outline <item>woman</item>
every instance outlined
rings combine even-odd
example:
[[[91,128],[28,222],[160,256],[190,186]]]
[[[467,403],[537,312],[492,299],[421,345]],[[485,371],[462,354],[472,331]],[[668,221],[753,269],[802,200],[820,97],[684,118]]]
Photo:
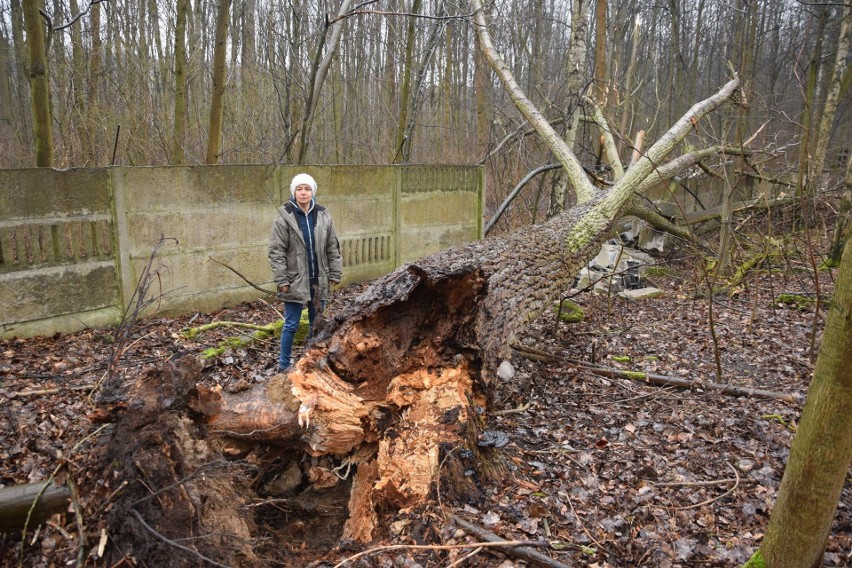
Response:
[[[278,292],[278,297],[284,301],[284,324],[281,336],[278,370],[283,371],[290,367],[293,339],[299,325],[303,308],[307,305],[310,325],[312,329],[316,313],[322,311],[328,296],[329,283],[337,285],[342,279],[342,262],[339,244],[331,215],[326,208],[316,203],[315,199],[317,184],[313,177],[303,172],[294,177],[290,185],[291,199],[279,208],[272,226],[268,255]]]

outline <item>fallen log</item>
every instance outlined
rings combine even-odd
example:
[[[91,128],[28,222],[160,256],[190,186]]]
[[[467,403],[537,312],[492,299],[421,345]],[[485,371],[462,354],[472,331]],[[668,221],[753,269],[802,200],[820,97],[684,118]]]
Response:
[[[597,375],[614,378],[625,378],[662,386],[676,386],[692,390],[699,389],[705,389],[738,396],[769,398],[794,403],[798,400],[791,394],[753,388],[728,385],[705,381],[690,380],[636,371],[625,371],[584,364],[576,361],[571,362],[576,365]]]
[[[798,401],[794,395],[780,392],[721,384],[705,381],[694,381],[639,371],[630,371],[614,369],[582,361],[562,357],[533,348],[517,345],[512,345],[513,351],[522,357],[546,363],[552,363],[556,361],[562,361],[586,370],[598,375],[613,378],[625,378],[662,386],[676,386],[691,389],[705,389],[718,391],[736,396],[752,396],[775,399],[793,403]]]
[[[54,514],[65,511],[70,503],[71,493],[70,489],[64,485],[58,485],[49,481],[41,481],[32,483],[7,487],[0,489],[0,532],[7,532],[25,529],[25,524],[30,530]]]

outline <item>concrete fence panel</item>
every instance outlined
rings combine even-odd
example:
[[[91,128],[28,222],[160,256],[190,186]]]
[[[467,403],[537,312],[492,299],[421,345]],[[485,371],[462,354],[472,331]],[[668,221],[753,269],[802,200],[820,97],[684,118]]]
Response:
[[[0,320],[3,335],[11,334],[24,336],[94,326],[108,325],[120,319],[120,296],[115,264],[110,188],[105,170],[74,171],[32,170],[0,170]]]
[[[294,174],[307,171],[318,181],[317,201],[329,208],[336,223],[344,264],[344,283],[378,277],[405,263],[454,245],[480,238],[482,225],[483,177],[481,167],[383,166],[325,166],[231,165],[227,166],[112,168],[60,171],[48,169],[0,170],[0,336],[28,336],[118,324],[158,243],[166,237],[151,266],[158,271],[157,287],[150,292],[162,296],[156,308],[170,314],[212,310],[257,298],[263,295],[223,264],[265,289],[274,289],[266,254],[270,227],[278,206],[290,198],[289,185]]]

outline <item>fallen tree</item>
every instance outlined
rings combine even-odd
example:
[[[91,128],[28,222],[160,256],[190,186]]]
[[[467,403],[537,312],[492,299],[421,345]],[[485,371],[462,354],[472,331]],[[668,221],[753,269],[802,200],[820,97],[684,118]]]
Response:
[[[511,356],[511,346],[528,322],[569,286],[576,273],[598,250],[612,224],[643,182],[666,165],[663,161],[704,116],[726,102],[739,87],[734,79],[707,99],[696,104],[605,192],[593,187],[576,158],[524,97],[492,46],[477,1],[473,1],[477,28],[486,56],[523,114],[549,143],[571,179],[579,204],[544,224],[528,227],[509,235],[457,247],[403,267],[376,281],[357,300],[321,324],[314,342],[288,374],[275,375],[267,383],[237,394],[195,386],[201,370],[189,357],[145,374],[135,383],[124,406],[99,416],[119,420],[110,454],[120,465],[121,476],[137,481],[120,496],[112,517],[116,562],[131,548],[164,559],[176,548],[188,554],[184,562],[170,556],[170,566],[199,562],[250,565],[259,561],[246,542],[256,521],[244,493],[275,482],[267,471],[257,475],[253,486],[243,469],[231,473],[241,491],[221,480],[227,469],[216,456],[257,456],[257,446],[278,448],[273,454],[291,465],[278,471],[294,478],[285,487],[345,488],[348,517],[342,530],[344,538],[366,543],[377,536],[382,512],[420,505],[432,495],[440,472],[442,495],[453,497],[478,490],[464,470],[474,467],[481,478],[501,472],[492,450],[476,445],[500,363]]]

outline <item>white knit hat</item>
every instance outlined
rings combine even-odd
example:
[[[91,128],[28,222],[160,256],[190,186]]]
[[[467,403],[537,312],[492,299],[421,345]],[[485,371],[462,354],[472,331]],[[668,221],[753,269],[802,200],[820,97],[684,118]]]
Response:
[[[310,186],[312,190],[312,196],[315,197],[317,190],[317,184],[314,178],[308,174],[304,173],[300,173],[295,176],[291,182],[290,187],[291,196],[295,196],[295,190],[297,186],[305,184]]]

